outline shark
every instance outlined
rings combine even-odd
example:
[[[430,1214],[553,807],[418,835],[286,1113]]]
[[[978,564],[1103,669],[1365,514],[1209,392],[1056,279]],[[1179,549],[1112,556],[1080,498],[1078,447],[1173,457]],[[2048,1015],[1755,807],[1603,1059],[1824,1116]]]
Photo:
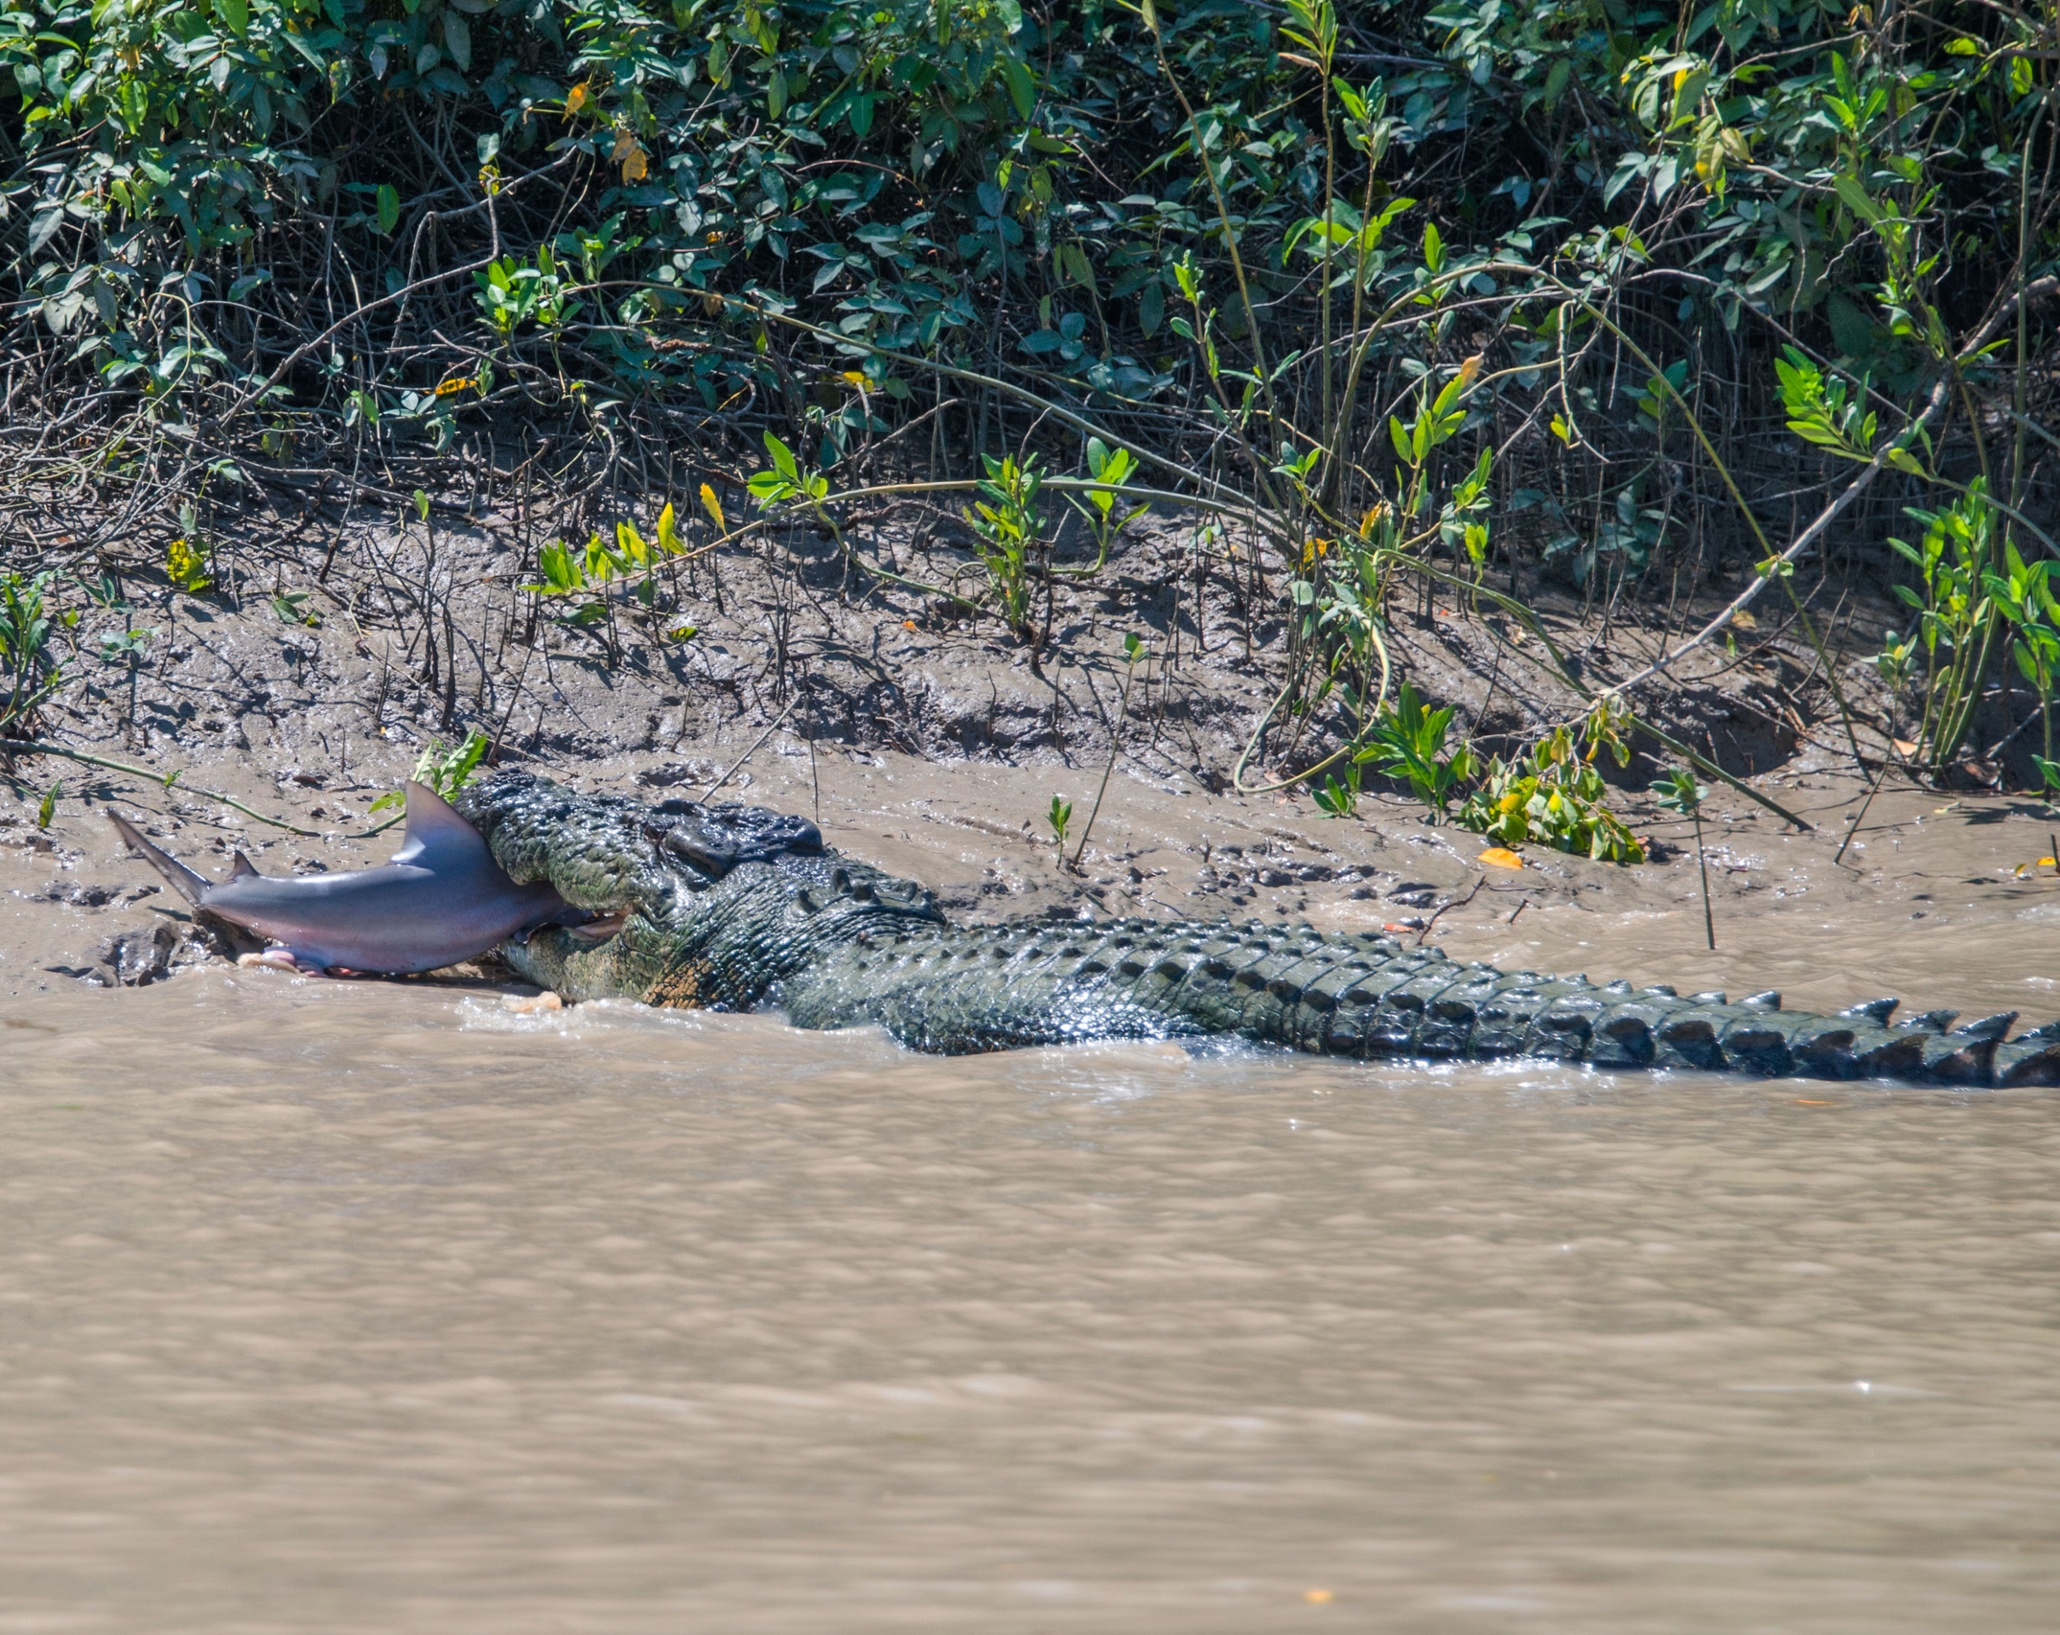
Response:
[[[262,875],[239,849],[227,879],[211,880],[165,853],[112,808],[106,813],[126,843],[143,857],[198,911],[262,937],[271,945],[256,961],[311,974],[417,974],[459,963],[550,924],[577,928],[595,917],[566,903],[550,883],[518,884],[496,862],[480,833],[426,784],[407,781],[404,842],[388,864],[366,870],[292,877]]]

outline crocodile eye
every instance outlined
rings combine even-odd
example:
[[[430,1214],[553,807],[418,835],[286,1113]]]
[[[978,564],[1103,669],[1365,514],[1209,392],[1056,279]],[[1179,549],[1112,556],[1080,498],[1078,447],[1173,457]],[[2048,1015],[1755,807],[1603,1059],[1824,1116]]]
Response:
[[[719,879],[730,871],[738,860],[734,849],[710,844],[704,836],[683,824],[665,829],[658,843],[663,851],[678,858],[702,873]]]

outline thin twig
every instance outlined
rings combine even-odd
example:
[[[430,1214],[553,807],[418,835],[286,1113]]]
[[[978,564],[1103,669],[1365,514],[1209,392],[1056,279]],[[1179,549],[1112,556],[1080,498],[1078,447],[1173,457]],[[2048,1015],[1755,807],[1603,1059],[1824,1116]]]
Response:
[[[181,771],[164,773],[48,743],[0,738],[0,753],[15,755],[43,755],[63,758],[77,763],[126,774],[168,789],[178,788],[231,807],[257,821],[306,838],[356,840],[371,838],[405,820],[403,815],[389,819],[360,834],[332,835],[328,832],[308,829],[255,810],[229,794],[181,781]]]
[[[780,714],[736,761],[702,792],[700,800],[704,803],[725,785],[729,780],[786,719],[800,699],[798,694]]]

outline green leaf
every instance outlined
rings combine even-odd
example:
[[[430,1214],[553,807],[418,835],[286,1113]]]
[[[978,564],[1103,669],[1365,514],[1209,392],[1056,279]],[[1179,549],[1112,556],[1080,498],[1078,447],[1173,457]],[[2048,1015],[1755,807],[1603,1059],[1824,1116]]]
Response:
[[[381,184],[376,191],[376,210],[378,229],[383,236],[391,236],[397,228],[400,210],[400,201],[397,189],[392,184]]]
[[[1879,224],[1883,219],[1883,213],[1880,207],[1868,194],[1860,182],[1852,175],[1840,175],[1834,179],[1833,186],[1841,200],[1855,213],[1871,224]]]
[[[1036,105],[1036,87],[1030,71],[1023,63],[1013,58],[1005,58],[1002,63],[1002,73],[1012,101],[1020,118],[1028,121]]]
[[[247,35],[249,27],[249,9],[248,0],[214,0],[214,12],[236,37],[241,38]]]
[[[1155,333],[1163,320],[1164,310],[1164,287],[1155,279],[1143,286],[1139,296],[1139,327],[1143,335],[1148,338]]]
[[[563,543],[559,541],[543,547],[539,554],[539,569],[543,579],[540,583],[524,585],[520,588],[542,595],[560,596],[574,593],[585,588],[584,570]]]

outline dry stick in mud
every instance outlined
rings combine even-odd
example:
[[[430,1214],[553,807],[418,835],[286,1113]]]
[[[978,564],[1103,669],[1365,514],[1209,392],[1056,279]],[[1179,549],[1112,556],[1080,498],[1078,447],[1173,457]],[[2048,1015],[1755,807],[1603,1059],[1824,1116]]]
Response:
[[[777,718],[765,728],[746,751],[703,791],[701,800],[704,804],[716,794],[784,722],[799,701],[798,693]]]
[[[264,824],[307,838],[369,839],[403,821],[402,815],[388,819],[360,834],[329,837],[324,831],[307,829],[255,810],[229,794],[181,781],[182,772],[160,773],[149,769],[57,745],[25,740],[0,739],[0,754],[54,756],[82,764],[126,774],[168,789],[176,786],[199,797],[224,804]]]
[[[1072,862],[1073,872],[1079,873],[1086,846],[1120,752],[1120,733],[1126,721],[1136,664],[1145,647],[1134,633],[1128,633],[1125,642],[1126,669],[1118,716],[1111,729],[1111,750],[1087,823],[1083,828]]]
[[[1832,860],[1834,865],[1839,865],[1852,842],[1874,799],[1884,784],[1889,771],[1889,763],[1884,760],[1865,797],[1849,824],[1839,847]]]

